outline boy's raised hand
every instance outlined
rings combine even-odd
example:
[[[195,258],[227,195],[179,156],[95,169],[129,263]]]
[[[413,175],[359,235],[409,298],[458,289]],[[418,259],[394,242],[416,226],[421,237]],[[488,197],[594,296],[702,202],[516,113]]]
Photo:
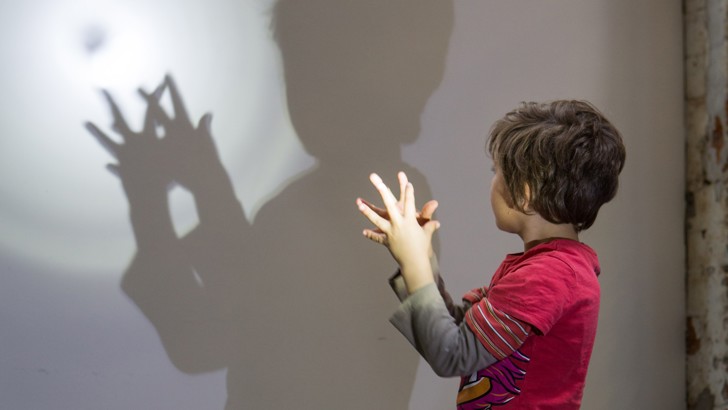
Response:
[[[421,211],[416,214],[418,222],[421,226],[430,221],[439,205],[436,200],[430,200],[424,204]],[[408,181],[406,174],[399,172],[398,177],[400,188],[400,197],[397,204],[400,214],[404,209],[404,204],[406,188]],[[389,220],[389,214],[386,209],[378,207],[365,199],[360,198],[356,201],[360,201],[380,216],[385,219]],[[375,229],[371,231],[376,234],[374,238],[369,238],[378,243],[383,243],[384,238],[382,230]]]
[[[400,172],[398,176],[400,184],[400,199],[398,200],[377,174],[372,174],[369,179],[381,195],[384,205],[384,209],[377,208],[360,198],[356,200],[359,209],[374,225],[377,229],[364,229],[363,234],[369,239],[386,246],[400,266],[409,291],[412,292],[433,280],[429,259],[431,251],[432,236],[435,230],[439,228],[439,222],[430,219],[437,205],[434,201],[428,202],[421,213],[417,212],[415,204],[414,189],[404,173]]]
[[[439,204],[436,200],[430,200],[423,205],[421,211],[417,213],[416,218],[421,227],[432,219],[433,215]],[[360,199],[361,202],[371,209],[381,217],[385,219],[389,220],[389,215],[386,209],[380,208],[365,199]],[[398,203],[398,207],[402,212],[404,201],[402,197]],[[379,234],[383,233],[378,229],[372,231]],[[381,240],[373,239],[376,242],[381,243]],[[402,188],[402,193],[404,193],[406,189]]]

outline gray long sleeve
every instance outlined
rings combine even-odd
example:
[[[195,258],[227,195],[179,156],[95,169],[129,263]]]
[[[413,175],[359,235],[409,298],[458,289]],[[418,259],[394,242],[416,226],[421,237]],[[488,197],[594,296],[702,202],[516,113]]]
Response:
[[[483,346],[469,328],[463,320],[458,324],[448,308],[436,284],[432,283],[419,289],[410,295],[397,294],[405,297],[403,301],[390,319],[391,323],[402,333],[428,363],[437,375],[443,377],[461,376],[471,374],[498,361]],[[394,277],[391,282],[394,289],[397,290]]]

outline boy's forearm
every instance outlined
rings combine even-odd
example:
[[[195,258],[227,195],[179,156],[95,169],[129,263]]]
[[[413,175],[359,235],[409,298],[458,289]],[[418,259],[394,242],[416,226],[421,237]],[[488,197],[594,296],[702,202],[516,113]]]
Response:
[[[390,320],[393,325],[398,329],[419,352],[437,374],[443,377],[460,376],[471,373],[494,363],[496,359],[486,350],[464,323],[458,325],[448,311],[435,285],[422,287],[418,292],[411,295],[400,307]]]
[[[425,285],[416,292],[409,292],[401,270],[390,279],[390,284],[402,303],[396,313],[391,317],[390,321],[418,351],[438,375],[445,377],[467,374],[490,364],[496,360],[482,345],[462,320],[463,307],[454,305],[440,277],[439,264],[436,255],[432,254],[429,261],[433,285]]]
[[[430,252],[427,258],[418,258],[408,266],[400,266],[400,273],[404,280],[407,294],[412,294],[418,289],[431,283],[435,282],[435,278],[439,273],[439,265],[436,255],[432,252]]]
[[[421,288],[431,283],[434,283],[433,271],[428,260],[425,259],[419,260],[401,267],[402,275],[404,279],[408,293],[412,294]]]
[[[400,267],[394,275],[389,278],[389,284],[401,303],[410,295]],[[429,259],[433,280],[437,285],[441,293],[446,292],[444,288],[444,284],[440,276],[439,263],[436,254],[430,252]],[[452,301],[448,294],[447,296],[442,295],[446,302]]]

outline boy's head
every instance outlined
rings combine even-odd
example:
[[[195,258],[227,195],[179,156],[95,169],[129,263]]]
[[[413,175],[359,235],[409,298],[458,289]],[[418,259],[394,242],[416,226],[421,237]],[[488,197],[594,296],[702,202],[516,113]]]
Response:
[[[514,207],[521,212],[534,211],[551,223],[570,223],[579,231],[586,229],[595,221],[599,208],[615,196],[618,184],[618,176],[624,166],[625,150],[619,131],[589,102],[560,100],[548,103],[523,103],[495,123],[491,130],[487,146],[489,152],[504,178],[506,187]]]

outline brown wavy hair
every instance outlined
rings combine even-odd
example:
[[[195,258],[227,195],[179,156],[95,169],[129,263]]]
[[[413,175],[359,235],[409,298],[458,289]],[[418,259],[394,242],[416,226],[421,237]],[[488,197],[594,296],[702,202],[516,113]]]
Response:
[[[570,223],[579,231],[589,228],[594,222],[600,207],[615,196],[618,186],[618,176],[623,168],[626,154],[620,133],[591,103],[585,101],[560,100],[546,103],[524,102],[492,125],[486,148],[497,166],[501,170],[514,207],[524,213],[535,211],[552,224]]]

